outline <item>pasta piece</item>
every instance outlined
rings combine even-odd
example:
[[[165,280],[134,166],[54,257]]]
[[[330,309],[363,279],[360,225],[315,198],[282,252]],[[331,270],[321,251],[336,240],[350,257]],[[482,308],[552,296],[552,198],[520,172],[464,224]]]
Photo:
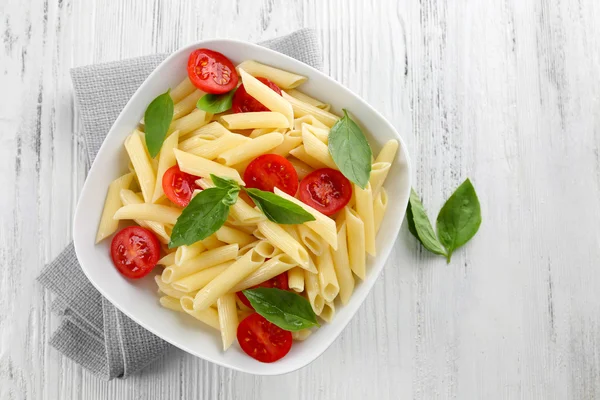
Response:
[[[194,301],[193,297],[189,296],[185,296],[180,299],[181,305],[184,311],[188,314],[211,327],[220,331],[220,325],[218,313],[215,309],[210,306],[203,310],[198,310],[194,309],[193,305]]]
[[[195,310],[203,310],[207,309],[222,295],[229,292],[235,285],[261,266],[264,262],[265,258],[261,256],[253,249],[247,253],[236,261],[228,268],[209,283],[197,293],[194,299],[193,306]]]
[[[267,238],[262,234],[258,228],[253,232],[253,236],[257,239],[263,241],[267,240]]]
[[[288,160],[294,167],[297,173],[300,180],[304,179],[307,175],[311,173],[314,169],[307,164],[295,158],[292,158]]]
[[[176,120],[171,122],[168,133],[169,134],[177,130],[179,130],[180,139],[184,138],[190,133],[200,128],[208,123],[207,118],[207,113],[200,109],[196,109],[187,115]]]
[[[277,255],[281,254],[281,250],[277,248],[272,244],[265,240],[266,241],[261,241],[255,246],[254,247],[255,250],[258,254],[266,259],[275,257]]]
[[[255,240],[252,236],[241,231],[224,225],[216,232],[216,236],[219,241],[230,244],[237,243],[241,247],[243,247]]]
[[[266,85],[248,73],[242,68],[237,68],[241,77],[244,88],[249,95],[258,101],[268,109],[271,111],[281,113],[288,121],[288,128],[292,128],[294,115],[291,104],[281,96]]]
[[[153,221],[161,223],[174,225],[181,214],[182,210],[178,208],[155,204],[144,203],[142,204],[130,204],[122,207],[114,214],[113,218],[116,220],[142,220]]]
[[[172,166],[176,165],[176,161],[173,149],[177,148],[179,135],[178,130],[165,139],[160,151],[155,185],[153,193],[152,202],[156,203],[164,194],[162,183],[164,173]]]
[[[153,167],[149,156],[141,139],[139,134],[133,132],[125,141],[125,147],[134,168],[143,196],[145,202],[151,202],[156,179]]]
[[[333,301],[329,302],[325,302],[324,305],[323,309],[320,315],[319,316],[324,320],[329,323],[332,321],[335,314],[335,306]]]
[[[279,225],[268,220],[258,222],[258,228],[263,235],[275,246],[288,255],[301,267],[305,269],[310,269],[309,256],[305,248]],[[315,270],[311,272],[316,272],[316,267]]]
[[[259,137],[265,134],[277,131],[285,131],[285,129],[281,128],[282,129],[266,128],[256,128],[258,129],[253,129],[249,136],[249,138],[254,138]],[[282,132],[281,132],[279,133],[284,133]]]
[[[209,135],[208,136],[202,135],[194,135],[196,136],[189,137],[181,142],[178,147],[181,150],[187,152],[193,152],[197,148],[204,145],[212,142],[217,139]]]
[[[229,215],[227,222],[226,220],[226,225],[234,228],[247,234],[252,235],[256,228],[256,226],[243,224],[237,221]]]
[[[324,247],[327,247],[323,243],[320,236],[305,224],[295,225],[301,241],[314,255],[318,256],[322,254]]]
[[[232,293],[238,292],[252,287],[269,280],[291,269],[298,264],[286,254],[278,254],[266,262],[255,271],[233,287],[230,291]]]
[[[373,164],[372,163],[372,167],[369,181],[371,185],[373,195],[376,195],[382,187],[385,180],[390,170],[391,164],[387,162],[378,162]]]
[[[223,295],[217,299],[217,305],[219,321],[223,346],[223,350],[225,351],[229,348],[236,338],[238,323],[238,317],[235,297],[237,295],[229,293]]]
[[[304,269],[304,282],[306,294],[310,303],[312,308],[316,315],[320,315],[323,310],[324,304],[324,300],[321,293],[318,276],[316,273],[312,273]]]
[[[283,157],[287,157],[290,151],[302,144],[302,135],[301,131],[293,131],[289,131],[284,134],[282,143],[268,152],[271,154],[275,154],[279,155]]]
[[[195,155],[181,151],[177,149],[174,149],[175,155],[179,166],[182,171],[195,176],[208,177],[212,174],[220,177],[231,178],[243,185],[245,184],[237,171],[233,169]]]
[[[161,296],[159,299],[159,303],[165,308],[175,311],[180,312],[184,312],[183,308],[181,307],[180,300],[176,298],[166,295],[168,296]]]
[[[96,243],[98,243],[118,230],[118,221],[113,219],[113,216],[117,210],[121,207],[122,203],[120,196],[120,191],[129,187],[133,179],[134,175],[133,173],[128,173],[111,182],[109,186],[102,213],[96,237]]]
[[[190,153],[200,156],[209,160],[214,160],[221,154],[251,141],[252,140],[240,134],[229,133],[195,148],[191,149]]]
[[[184,245],[177,247],[175,253],[171,253],[174,255],[174,261],[166,265],[171,265],[173,264],[180,265],[189,260],[195,257],[207,249],[202,242],[199,241],[191,245]]]
[[[333,261],[337,279],[338,279],[339,289],[339,296],[343,305],[347,304],[353,292],[355,284],[354,278],[350,266],[347,242],[346,223],[344,222],[339,225],[337,232],[338,238],[338,249],[332,252]]]
[[[365,240],[365,248],[367,253],[373,256],[376,256],[375,232],[374,225],[373,202],[373,197],[370,183],[367,183],[366,189],[361,189],[358,185],[353,184],[356,202],[356,210],[364,224]]]
[[[243,162],[247,160],[251,160],[260,155],[267,153],[272,149],[280,145],[284,141],[284,136],[280,133],[276,132],[272,132],[238,145],[238,146],[227,151],[218,156],[217,161],[221,162],[228,166],[231,166]],[[235,114],[237,115],[241,115],[245,113]]]
[[[382,187],[376,196],[374,202],[373,206],[374,216],[374,226],[375,234],[377,234],[379,230],[385,214],[387,208],[388,200],[386,189]]]
[[[182,297],[191,294],[178,290],[174,289],[171,285],[168,284],[163,282],[160,275],[156,275],[154,278],[157,285],[159,289],[159,291],[171,297],[179,299]]]
[[[302,130],[302,137],[305,149],[308,154],[321,163],[325,165],[330,168],[338,170],[338,168],[330,154],[327,145],[317,138],[309,129],[310,125],[304,124]]]
[[[308,338],[312,333],[312,331],[308,329],[303,329],[301,330],[292,332],[292,336],[293,340],[303,341],[304,340]]]
[[[302,128],[302,124],[306,123],[313,126],[317,128],[328,129],[330,129],[328,127],[313,116],[313,115],[308,114],[301,117],[296,118],[294,121],[294,129],[297,130],[301,130]]]
[[[205,94],[201,90],[196,89],[184,98],[178,102],[174,104],[174,109],[173,116],[172,120],[176,120],[188,114],[196,108],[197,101]]]
[[[326,246],[321,256],[318,256],[316,262],[318,273],[318,277],[322,295],[324,300],[327,302],[332,302],[339,293],[339,285],[335,271],[330,249]]]
[[[320,128],[307,124],[303,124],[306,125],[307,130],[323,143],[327,145],[328,143],[329,133],[329,129],[327,128]]]
[[[174,252],[166,254],[164,257],[163,257],[156,263],[159,265],[168,266],[173,264],[175,263],[175,259],[176,253]]]
[[[170,96],[175,104],[197,89],[191,82],[186,75],[185,79],[172,90],[170,92]]]
[[[215,249],[206,251],[191,259],[181,265],[173,265],[163,270],[162,277],[163,282],[170,283],[177,281],[185,277],[200,271],[236,258],[239,249],[237,244],[232,244]]]
[[[202,270],[178,280],[172,283],[171,286],[175,289],[187,293],[197,291],[202,288],[217,276],[228,268],[235,261],[231,260],[215,266]]]
[[[290,90],[286,90],[286,93],[291,96],[301,101],[316,107],[318,108],[325,109],[328,105],[312,97],[305,94],[305,93],[301,92],[296,89],[288,89]]]
[[[225,243],[220,241],[217,237],[216,234],[212,234],[212,235],[206,238],[201,241],[203,245],[206,249],[212,250],[221,247],[225,245]]]
[[[396,140],[392,139],[385,144],[375,160],[375,163],[382,162],[392,163],[394,159],[397,152],[400,143]]]
[[[263,128],[285,128],[289,127],[289,122],[285,115],[277,112],[248,112],[244,113],[238,113],[225,115],[221,116],[219,120],[224,127],[230,130],[237,130]]]
[[[328,167],[326,165],[309,154],[307,152],[304,145],[302,145],[295,148],[288,153],[295,157],[309,166],[314,169],[319,169]]]
[[[289,288],[299,293],[304,291],[305,284],[304,281],[304,270],[299,267],[294,267],[288,271],[288,284]]]
[[[365,280],[366,270],[366,262],[365,258],[366,254],[365,245],[365,231],[363,222],[357,213],[346,205],[345,210],[345,214],[347,234],[348,255],[351,269],[361,280]]]
[[[264,77],[276,84],[280,89],[292,89],[300,85],[306,81],[307,77],[262,64],[252,60],[247,60],[238,65],[238,70],[242,69],[254,77]]]
[[[246,203],[242,198],[238,197],[238,199],[235,204],[231,206],[229,214],[232,218],[240,223],[247,225],[255,225],[259,222],[267,218],[260,212]],[[205,189],[214,187],[213,182],[206,178],[203,178],[196,181],[196,182],[201,188]]]
[[[200,136],[206,138],[209,136],[211,136],[216,139],[226,134],[232,133],[220,124],[220,123],[216,122],[211,122],[193,131],[188,135],[186,140],[193,137]]]
[[[337,249],[337,238],[335,221],[297,199],[275,187],[274,193],[298,205],[313,216],[316,220],[303,223],[324,239],[334,250]]]
[[[150,229],[156,233],[160,242],[164,244],[168,244],[170,240],[170,233],[172,228],[169,224],[169,228],[164,224],[158,222],[138,219],[134,219],[135,223],[145,228]],[[143,201],[141,197],[130,190],[122,189],[120,193],[121,201],[123,205],[136,204],[143,204]]]
[[[282,96],[291,103],[294,112],[294,116],[301,117],[307,115],[312,115],[321,122],[329,128],[330,128],[341,118],[329,112],[316,107],[309,104],[301,101],[293,97],[288,95],[286,92],[282,92]]]

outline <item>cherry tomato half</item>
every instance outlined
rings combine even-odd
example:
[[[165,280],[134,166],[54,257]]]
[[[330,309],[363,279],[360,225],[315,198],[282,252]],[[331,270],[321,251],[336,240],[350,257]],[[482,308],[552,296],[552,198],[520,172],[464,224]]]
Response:
[[[240,86],[236,91],[233,98],[232,103],[232,110],[234,113],[249,112],[254,112],[269,111],[265,106],[246,92],[244,85],[240,85]],[[260,77],[256,78],[274,91],[281,96],[282,94],[281,90],[276,84],[265,78]]]
[[[258,313],[253,313],[240,322],[237,331],[237,339],[243,351],[253,358],[261,362],[270,363],[278,360],[285,356],[290,350],[292,345],[292,333],[282,329],[267,320]]]
[[[350,201],[352,194],[352,186],[348,179],[340,172],[330,168],[323,168],[314,171],[308,175],[300,182],[299,197],[302,202],[329,216],[334,214],[341,209]]]
[[[230,60],[222,54],[208,49],[201,48],[194,51],[190,54],[188,61],[187,70],[189,78],[194,85],[199,89],[207,93],[214,94],[220,94],[228,92],[236,87],[239,79],[235,68]]]
[[[254,159],[247,167],[244,173],[244,180],[247,187],[260,189],[260,190],[273,192],[275,187],[294,197],[298,188],[298,176],[296,171],[292,164],[282,156],[275,154],[264,154]]]
[[[127,278],[136,279],[142,278],[149,273],[156,265],[160,257],[160,244],[156,236],[148,229],[137,226],[131,226],[123,229],[116,234],[111,243],[111,256],[113,263],[119,272]]]
[[[287,272],[284,272],[273,278],[251,288],[254,289],[260,287],[273,288],[277,288],[283,290],[289,290],[288,281],[288,277]],[[253,308],[250,302],[244,294],[241,291],[236,293],[238,297],[243,303],[243,304],[252,309]]]
[[[194,190],[201,188],[194,182],[200,178],[181,171],[177,164],[167,170],[163,175],[162,184],[163,190],[168,199],[179,206],[186,207],[191,200]]]

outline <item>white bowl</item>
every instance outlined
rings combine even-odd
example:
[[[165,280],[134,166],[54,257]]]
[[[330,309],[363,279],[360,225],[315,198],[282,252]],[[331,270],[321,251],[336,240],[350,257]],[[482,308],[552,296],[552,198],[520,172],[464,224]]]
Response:
[[[122,111],[109,132],[89,172],[80,197],[75,216],[73,233],[76,253],[84,273],[103,296],[134,321],[168,342],[198,357],[232,369],[259,375],[276,375],[291,372],[312,362],[335,340],[360,307],[379,275],[390,253],[404,218],[410,190],[410,162],[405,144],[392,125],[372,107],[348,89],[319,71],[290,57],[256,45],[239,41],[215,39],[199,42],[180,49],[161,63],[139,88]],[[203,47],[222,52],[236,64],[251,59],[306,76],[309,80],[300,88],[306,93],[332,105],[332,111],[339,114],[345,107],[364,129],[375,154],[388,139],[397,139],[400,143],[399,151],[385,184],[390,202],[377,239],[378,257],[368,257],[366,281],[358,284],[347,306],[338,305],[333,323],[324,324],[304,342],[295,342],[289,354],[277,362],[268,364],[261,363],[246,355],[236,343],[226,352],[222,351],[221,339],[216,332],[187,316],[162,308],[159,304],[152,273],[142,280],[127,280],[113,267],[109,254],[110,239],[95,246],[95,237],[109,183],[127,171],[127,158],[123,143],[127,135],[136,127],[150,101],[170,87],[174,88],[185,76],[188,56],[191,51]]]

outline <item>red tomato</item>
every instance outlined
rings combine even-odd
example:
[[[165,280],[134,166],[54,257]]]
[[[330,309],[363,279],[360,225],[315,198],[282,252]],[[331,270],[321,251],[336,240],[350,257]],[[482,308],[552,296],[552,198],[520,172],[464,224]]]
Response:
[[[239,79],[235,68],[230,60],[222,54],[208,49],[197,49],[190,54],[188,61],[187,70],[189,78],[194,85],[201,90],[207,93],[216,94],[220,94],[228,92],[236,87]]]
[[[254,98],[247,93],[243,85],[241,85],[236,91],[233,98],[232,103],[232,111],[235,113],[248,112],[252,112],[269,111],[264,105]],[[260,77],[256,78],[281,96],[282,93],[279,87],[274,83],[265,78]]]
[[[343,174],[336,170],[329,168],[323,168],[314,171],[308,175],[300,182],[299,197],[301,201],[324,214],[329,216],[334,214],[341,209],[350,201],[352,194],[352,187],[349,181]]]
[[[243,351],[253,358],[261,362],[270,363],[278,360],[285,356],[290,350],[292,345],[292,333],[282,329],[267,320],[258,313],[253,313],[240,322],[237,329],[237,339]]]
[[[260,189],[260,190],[273,192],[275,187],[294,197],[298,188],[298,176],[296,171],[292,164],[282,156],[274,154],[265,154],[254,159],[247,167],[244,173],[244,180],[247,187]]]
[[[163,175],[162,184],[163,190],[168,199],[179,206],[186,207],[191,200],[194,190],[201,188],[194,182],[200,178],[181,171],[177,164],[167,170]]]
[[[273,288],[277,288],[283,290],[289,290],[288,281],[288,277],[287,272],[284,272],[279,275],[251,288],[254,289],[260,287]],[[236,294],[242,302],[249,308],[253,309],[252,305],[245,295],[241,291]]]
[[[119,272],[127,278],[136,279],[142,278],[149,273],[156,265],[160,256],[160,244],[154,233],[147,229],[137,226],[131,226],[123,229],[116,234],[111,243],[111,256],[113,263]]]

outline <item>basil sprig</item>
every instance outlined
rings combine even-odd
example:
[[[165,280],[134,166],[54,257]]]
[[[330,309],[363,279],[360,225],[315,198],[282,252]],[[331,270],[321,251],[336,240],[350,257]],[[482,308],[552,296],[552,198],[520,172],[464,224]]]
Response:
[[[319,326],[316,316],[308,300],[296,293],[275,288],[258,288],[244,290],[243,292],[250,302],[256,312],[272,323],[285,330],[292,331],[297,331],[315,326]]]
[[[174,104],[170,94],[170,89],[164,93],[155,98],[149,105],[146,110],[144,115],[145,135],[146,145],[150,155],[153,159],[159,153],[167,133],[173,117],[174,108]]]
[[[211,178],[216,187],[203,190],[193,198],[177,220],[172,232],[169,247],[171,248],[183,245],[190,245],[209,236],[221,228],[227,219],[230,208],[237,201],[240,190],[244,190],[252,199],[269,220],[281,224],[300,224],[304,222],[316,220],[312,215],[296,204],[273,193],[254,189],[247,189],[240,186],[235,180],[216,176],[211,174]]]
[[[314,221],[315,217],[296,204],[273,193],[253,188],[245,188],[244,190],[269,220],[282,224],[300,224],[309,221]]]
[[[224,112],[228,110],[232,107],[232,100],[235,93],[236,89],[232,89],[232,90],[226,93],[222,94],[206,94],[198,100],[196,107],[202,110],[212,114],[216,114]]]
[[[351,181],[355,183],[360,187],[364,189],[368,183],[370,177],[371,167],[372,151],[367,140],[359,126],[349,117],[347,111],[343,108],[344,116],[334,124],[329,133],[328,147],[333,160],[343,175]]]
[[[424,208],[416,192],[412,190],[407,210],[407,219],[409,231],[413,234],[426,249],[433,253],[446,257],[448,264],[454,251],[468,242],[477,232],[482,222],[480,204],[474,188],[470,180],[466,179],[456,190],[446,202],[440,211],[436,220],[437,237],[433,230]]]

